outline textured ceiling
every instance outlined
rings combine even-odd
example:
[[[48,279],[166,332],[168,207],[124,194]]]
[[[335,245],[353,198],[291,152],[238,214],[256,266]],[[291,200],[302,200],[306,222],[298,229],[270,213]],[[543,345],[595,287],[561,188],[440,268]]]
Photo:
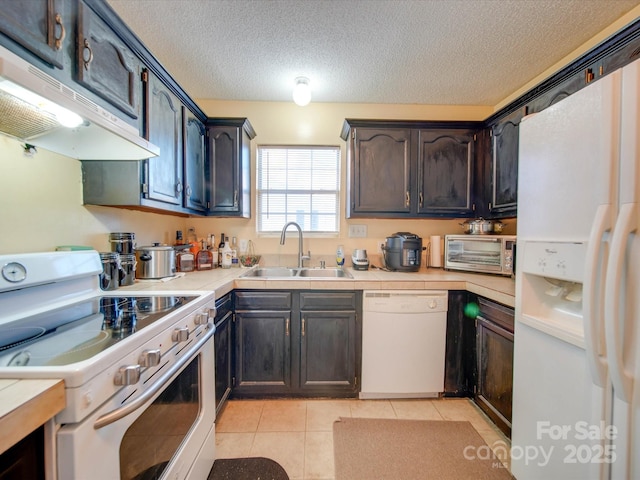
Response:
[[[294,78],[302,75],[310,77],[314,102],[420,104],[495,105],[598,33],[640,3],[636,0],[106,0],[193,99],[265,101],[290,101]]]

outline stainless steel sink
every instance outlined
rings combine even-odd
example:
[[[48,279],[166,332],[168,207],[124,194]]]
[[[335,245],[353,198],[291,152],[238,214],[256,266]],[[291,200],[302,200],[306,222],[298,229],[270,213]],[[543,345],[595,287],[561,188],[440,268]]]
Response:
[[[341,269],[323,269],[311,268],[309,269],[300,269],[298,275],[300,277],[330,278],[353,278],[351,274]]]
[[[261,267],[249,271],[241,275],[242,278],[328,278],[353,278],[351,274],[345,270],[334,268],[325,269],[317,268],[296,268],[274,267]]]
[[[292,277],[297,275],[297,269],[286,268],[282,267],[265,267],[251,270],[240,276],[243,277]]]

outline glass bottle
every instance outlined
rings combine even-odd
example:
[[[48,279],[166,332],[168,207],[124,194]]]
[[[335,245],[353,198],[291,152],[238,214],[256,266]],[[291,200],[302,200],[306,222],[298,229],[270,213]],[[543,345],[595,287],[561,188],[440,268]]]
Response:
[[[196,266],[197,270],[209,270],[214,268],[213,259],[213,254],[211,250],[206,249],[202,249],[197,253],[196,260]]]
[[[196,232],[194,227],[190,227],[187,234],[186,243],[190,244],[191,245],[189,249],[194,255],[196,258],[198,252],[200,248],[197,238]]]
[[[228,238],[225,238],[225,240],[224,244],[222,248],[222,265],[221,263],[222,268],[231,268],[232,264],[232,250]]]
[[[223,232],[220,238],[220,242],[218,245],[218,265],[222,267],[223,253],[223,249],[225,245],[225,235]]]
[[[240,266],[239,261],[238,249],[237,244],[237,239],[234,235],[231,242],[232,258],[231,260],[233,269],[234,268],[238,268]]]

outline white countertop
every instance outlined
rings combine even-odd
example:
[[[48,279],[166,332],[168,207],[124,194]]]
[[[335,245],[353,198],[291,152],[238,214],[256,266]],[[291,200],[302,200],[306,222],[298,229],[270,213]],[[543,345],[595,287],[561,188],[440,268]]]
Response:
[[[166,281],[137,281],[134,285],[120,288],[119,291],[215,291],[216,299],[235,289],[302,289],[331,290],[393,290],[432,289],[466,290],[512,307],[515,303],[515,282],[512,278],[493,275],[445,271],[441,269],[422,269],[417,272],[390,272],[379,270],[356,271],[351,268],[345,268],[354,278],[276,278],[238,278],[249,270],[243,268],[219,269],[189,272],[180,277]]]

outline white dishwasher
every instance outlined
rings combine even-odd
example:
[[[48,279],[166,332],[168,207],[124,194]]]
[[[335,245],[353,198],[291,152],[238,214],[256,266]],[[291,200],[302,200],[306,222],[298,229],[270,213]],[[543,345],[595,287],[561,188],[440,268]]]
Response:
[[[359,397],[363,399],[404,398],[418,398],[435,397],[444,390],[444,377],[448,291],[432,290],[363,291],[362,379]]]

